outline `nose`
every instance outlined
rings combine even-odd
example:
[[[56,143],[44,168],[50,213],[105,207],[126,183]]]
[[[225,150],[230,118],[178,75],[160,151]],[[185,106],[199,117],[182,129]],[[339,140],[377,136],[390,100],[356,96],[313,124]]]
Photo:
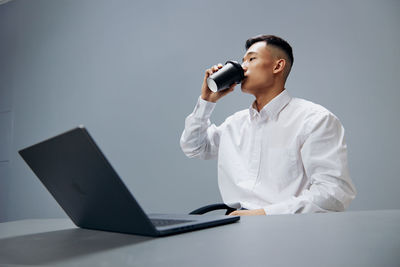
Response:
[[[243,67],[244,73],[246,73],[247,69],[247,65],[244,61],[241,65],[242,69]]]

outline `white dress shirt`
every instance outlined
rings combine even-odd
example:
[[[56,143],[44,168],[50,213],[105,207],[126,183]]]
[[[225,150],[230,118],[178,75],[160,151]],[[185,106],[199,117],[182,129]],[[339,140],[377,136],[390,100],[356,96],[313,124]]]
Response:
[[[224,204],[236,207],[234,202],[247,209],[264,209],[266,214],[286,214],[337,211],[344,211],[357,194],[349,175],[347,160],[347,148],[344,136],[344,129],[337,117],[325,108],[306,100],[291,97],[286,89],[264,106],[260,112],[253,108],[254,104],[248,109],[240,111],[227,118],[219,127],[210,123],[210,116],[216,104],[199,98],[194,110],[186,119],[180,142],[183,152],[190,158],[212,159],[218,157],[218,184]]]

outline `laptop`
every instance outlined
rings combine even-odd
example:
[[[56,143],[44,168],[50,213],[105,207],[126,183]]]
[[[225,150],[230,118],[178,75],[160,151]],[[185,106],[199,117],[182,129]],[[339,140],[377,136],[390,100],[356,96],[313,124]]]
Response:
[[[210,215],[184,215],[162,214],[146,214],[139,204],[120,178],[83,125],[76,128],[19,151],[21,156],[74,223],[77,226],[83,228],[116,232],[149,236],[162,236],[180,233],[239,221],[240,216]]]

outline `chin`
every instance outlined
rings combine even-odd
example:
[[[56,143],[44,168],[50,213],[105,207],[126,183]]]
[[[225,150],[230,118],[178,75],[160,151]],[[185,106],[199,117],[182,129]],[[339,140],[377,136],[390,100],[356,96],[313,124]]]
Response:
[[[250,93],[247,86],[242,84],[241,87],[241,91],[244,93]]]

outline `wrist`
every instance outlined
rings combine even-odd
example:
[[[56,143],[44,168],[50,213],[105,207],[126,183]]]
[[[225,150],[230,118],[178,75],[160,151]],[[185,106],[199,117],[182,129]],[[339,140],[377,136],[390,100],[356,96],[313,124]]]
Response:
[[[214,98],[210,96],[206,96],[202,94],[201,97],[202,99],[209,102],[216,103],[217,99]]]

